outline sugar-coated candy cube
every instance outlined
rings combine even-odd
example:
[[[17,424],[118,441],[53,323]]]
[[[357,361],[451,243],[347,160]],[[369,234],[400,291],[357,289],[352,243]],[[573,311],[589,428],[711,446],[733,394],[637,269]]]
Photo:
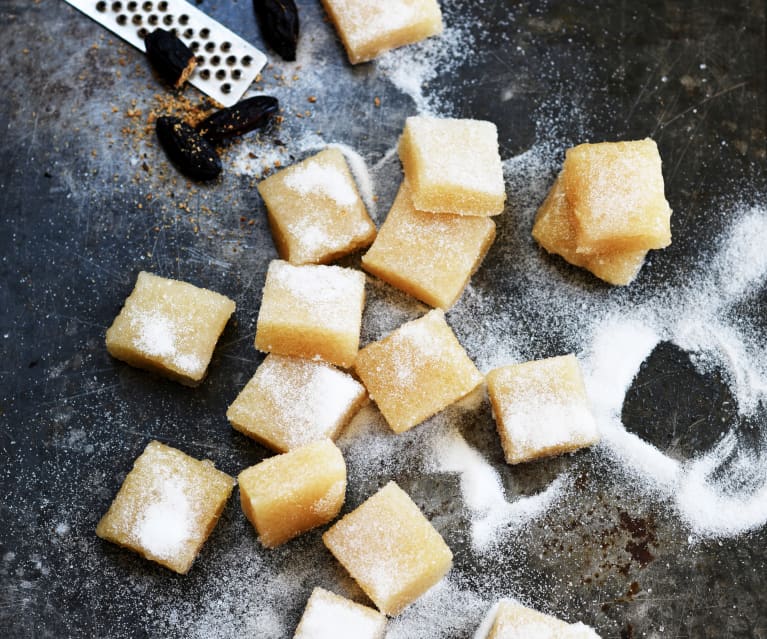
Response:
[[[362,259],[363,269],[432,306],[446,309],[453,305],[484,258],[495,236],[495,225],[491,218],[422,212],[413,208],[410,188],[406,180],[401,186],[391,209],[373,244]]]
[[[107,351],[114,357],[137,367],[153,371],[190,386],[198,385],[204,378],[216,343],[235,307],[235,302],[220,294],[179,281],[164,278],[145,272],[140,272],[133,290],[106,334]]]
[[[627,250],[604,253],[578,253],[575,230],[571,217],[571,212],[564,187],[561,173],[537,213],[532,233],[534,238],[547,252],[559,255],[573,265],[585,268],[597,277],[611,284],[618,285],[626,285],[633,281],[644,263],[647,250]]]
[[[102,538],[127,548],[180,574],[188,572],[201,547],[212,531],[232,491],[234,482],[231,477],[215,468],[210,461],[199,461],[171,447],[152,440],[136,460],[109,509],[97,525],[96,534]]]
[[[346,486],[346,466],[340,450],[329,439],[311,443],[286,453],[269,458],[241,472],[238,478],[241,502],[244,513],[256,530],[263,545],[268,548],[279,546],[300,534],[330,521],[336,517],[344,503]]]
[[[591,628],[580,622],[570,624],[509,600],[501,600],[497,605],[494,622],[486,639],[599,639],[599,635]]]
[[[407,494],[395,482],[390,482],[361,505],[332,526],[322,537],[325,545],[356,581],[382,613],[395,616],[439,581],[452,566],[452,553],[442,538]]]
[[[408,117],[399,144],[399,153],[412,194],[413,205],[418,210],[439,213],[486,216],[497,215],[503,211],[506,197],[502,166],[498,148],[497,127],[491,122],[468,119],[439,118],[427,116]]]
[[[258,318],[255,345],[258,350],[291,356],[322,360],[347,368],[352,366],[357,355],[365,295],[364,289],[365,279],[364,273],[353,269],[333,266],[313,265],[296,266],[280,260],[273,260],[268,269]]]
[[[661,159],[655,142],[651,138],[638,141],[583,144],[567,150],[563,171],[563,183],[572,212],[578,253],[603,253],[618,250],[644,250],[664,248],[671,243],[670,217],[671,210],[665,198]]]
[[[354,602],[318,587],[313,590],[294,635],[294,639],[383,639],[386,629],[387,620],[385,616],[373,609]]]
[[[574,354],[496,368],[487,375],[488,392],[501,441],[507,462],[513,464],[576,450],[596,443],[600,437],[588,400],[579,364]]]
[[[373,59],[385,51],[416,42],[440,33],[443,28],[440,8],[436,0],[388,0],[384,2],[377,0],[323,0],[323,4],[335,26],[344,45],[351,63],[355,64]]]
[[[235,429],[278,452],[286,452],[314,441],[335,438],[367,400],[365,388],[351,376],[323,362],[269,354],[259,368],[228,409],[227,417]]]
[[[444,311],[434,310],[419,319],[406,323],[382,340],[368,345],[359,352],[354,368],[391,428],[398,433],[408,430],[465,396],[482,383],[483,377],[470,359],[445,320]]]
[[[329,148],[267,178],[258,184],[258,189],[265,202],[273,237],[281,258],[294,264],[315,263],[327,263],[369,245],[375,237],[376,229],[358,192],[355,182],[342,153],[337,148]]]

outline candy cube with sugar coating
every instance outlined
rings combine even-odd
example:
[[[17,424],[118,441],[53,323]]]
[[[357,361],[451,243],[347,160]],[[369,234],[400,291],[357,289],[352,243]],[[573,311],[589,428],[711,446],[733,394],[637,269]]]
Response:
[[[109,509],[97,526],[96,534],[102,538],[127,548],[180,574],[188,572],[201,547],[215,526],[234,486],[233,478],[216,469],[211,462],[198,460],[153,440],[136,460]]]
[[[243,471],[238,477],[243,511],[258,533],[260,542],[267,548],[274,548],[311,529],[329,522],[336,517],[344,503],[346,486],[346,466],[340,450],[329,439],[309,444],[286,453],[269,458]]]
[[[453,305],[463,291],[471,276],[480,265],[495,236],[495,225],[491,218],[422,212],[413,208],[410,188],[405,180],[402,185],[391,209],[374,243],[362,259],[363,268],[381,279],[432,306],[446,309]]]
[[[496,368],[487,375],[488,392],[501,441],[507,462],[513,464],[572,451],[592,445],[599,440],[598,430],[588,400],[579,364],[574,355],[567,355]]]
[[[337,148],[329,148],[259,182],[258,189],[265,202],[273,237],[281,258],[294,264],[315,263],[327,263],[369,245],[375,237],[376,229],[357,190],[355,182],[342,153]]]
[[[198,385],[204,378],[217,341],[235,308],[235,302],[220,294],[179,281],[164,278],[140,271],[134,289],[106,334],[106,348],[112,356],[136,367],[150,370],[190,386]]]
[[[644,263],[647,250],[621,250],[604,253],[578,253],[572,214],[564,187],[563,178],[561,172],[544,202],[538,210],[532,233],[534,238],[547,252],[559,255],[573,265],[585,268],[597,277],[613,285],[626,285],[633,281]]]
[[[377,0],[323,0],[323,5],[332,20],[345,47],[351,64],[355,64],[373,59],[385,51],[416,42],[440,33],[443,29],[441,13],[437,0],[388,0],[384,2]]]
[[[419,319],[406,323],[382,340],[368,345],[360,351],[354,368],[391,428],[397,433],[406,431],[467,395],[482,383],[483,378],[458,341],[441,310],[434,310]]]
[[[318,359],[347,368],[352,366],[357,355],[365,296],[365,274],[359,271],[335,266],[309,265],[296,266],[280,260],[273,260],[268,269],[258,318],[255,345],[258,350],[291,356]]]
[[[351,376],[323,362],[269,354],[259,368],[228,409],[227,417],[235,429],[278,452],[285,452],[315,441],[335,438],[367,400],[365,388]]]
[[[383,639],[386,629],[387,620],[385,616],[373,609],[354,602],[318,587],[313,590],[294,635],[294,639]]]
[[[509,600],[503,600],[498,603],[493,624],[486,639],[600,639],[594,630],[580,622],[574,624],[570,624]]]
[[[416,209],[427,212],[483,216],[497,215],[503,211],[506,197],[502,165],[498,148],[498,138],[496,126],[491,122],[468,119],[454,119],[425,116],[414,116],[408,118],[399,143],[399,153],[407,180],[411,188],[413,204]]]
[[[395,616],[439,581],[449,570],[452,564],[452,553],[442,538],[407,494],[395,482],[390,482],[374,495],[331,527],[322,537],[325,545],[356,581],[382,613]]]
[[[651,138],[638,141],[583,144],[567,150],[562,179],[572,213],[578,253],[602,253],[614,251],[636,251],[664,248],[671,243],[670,217],[671,210],[665,198],[661,159],[655,142]]]

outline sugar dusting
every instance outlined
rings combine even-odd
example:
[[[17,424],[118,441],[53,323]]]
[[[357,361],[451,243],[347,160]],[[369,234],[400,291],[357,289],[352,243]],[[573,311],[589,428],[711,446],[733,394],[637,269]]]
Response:
[[[137,523],[134,534],[142,547],[156,557],[167,560],[173,559],[193,535],[194,512],[182,482],[178,477],[168,477],[157,473],[151,493],[156,496],[147,506]]]
[[[130,322],[137,334],[135,347],[141,352],[149,356],[167,359],[179,369],[189,375],[199,374],[206,366],[195,353],[185,353],[180,351],[179,336],[183,332],[174,320],[160,311],[152,313],[131,313]]]
[[[286,186],[302,195],[306,195],[310,193],[321,193],[332,199],[340,206],[348,207],[354,205],[357,201],[357,194],[345,175],[338,171],[333,167],[325,166],[315,163],[311,163],[297,167],[286,175],[284,181]]]
[[[515,499],[507,500],[500,474],[480,452],[468,445],[459,432],[452,429],[432,443],[432,452],[436,471],[459,474],[461,491],[464,502],[471,515],[471,531],[473,548],[480,553],[498,542],[501,537],[498,532],[513,530],[541,516],[553,505],[567,493],[570,482],[567,474],[560,475],[542,492],[533,496],[519,496]]]
[[[461,8],[458,2],[441,2],[445,18],[445,28],[441,35],[415,44],[388,52],[379,57],[376,63],[382,74],[390,80],[395,87],[412,99],[418,113],[441,115],[452,108],[448,100],[434,90],[430,90],[429,83],[437,78],[439,74],[453,69],[461,63],[467,61],[471,51],[475,49],[476,39],[482,30],[480,26],[461,18]]]

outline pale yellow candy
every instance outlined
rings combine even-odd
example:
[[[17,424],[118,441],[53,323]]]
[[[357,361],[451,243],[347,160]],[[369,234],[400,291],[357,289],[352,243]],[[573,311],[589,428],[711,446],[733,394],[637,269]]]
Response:
[[[488,393],[507,462],[513,464],[572,451],[594,444],[599,440],[599,435],[586,393],[579,364],[574,355],[567,355],[496,368],[487,375]]]
[[[232,491],[234,482],[231,477],[216,469],[211,462],[197,460],[171,447],[152,441],[134,463],[109,509],[97,526],[96,534],[102,538],[127,548],[180,574],[188,572],[201,547],[212,531]]]
[[[644,263],[647,250],[632,250],[585,254],[577,251],[575,232],[570,210],[561,173],[537,213],[532,233],[537,242],[550,253],[559,255],[573,265],[585,268],[604,281],[616,285],[626,285],[633,281]]]
[[[267,178],[258,185],[258,189],[265,202],[274,241],[281,258],[295,264],[314,263],[327,263],[371,244],[376,234],[376,229],[368,214],[343,155],[337,148],[329,148]]]
[[[276,547],[313,528],[327,523],[336,517],[344,503],[346,486],[346,466],[340,450],[329,440],[322,440],[265,460],[240,473],[238,480],[243,511],[258,533],[260,542],[267,548]]]
[[[664,248],[671,243],[670,217],[671,210],[665,198],[662,165],[657,146],[652,139],[638,141],[583,144],[567,150],[563,171],[563,183],[572,212],[572,219],[575,226],[577,253],[603,253],[617,250],[634,251]]]
[[[495,619],[487,639],[600,639],[593,629],[580,622],[571,624],[508,600],[501,600],[498,605]]]
[[[355,64],[373,59],[385,51],[420,41],[431,36],[441,33],[443,28],[440,8],[436,0],[355,0],[323,0],[323,4],[335,26],[344,45],[351,63]]]
[[[235,429],[278,452],[285,452],[315,441],[326,439],[334,440],[355,414],[367,401],[366,389],[351,376],[323,362],[269,354],[259,368],[228,409],[227,417]]]
[[[220,294],[179,281],[164,278],[140,271],[134,289],[106,334],[107,351],[114,357],[137,367],[153,371],[187,385],[194,386],[203,381],[216,343],[235,307],[235,302]]]
[[[365,274],[359,271],[335,266],[311,265],[295,266],[280,260],[273,260],[268,268],[257,324],[255,346],[260,351],[321,360],[347,368],[353,365],[358,351],[364,300]]]
[[[393,431],[401,433],[415,426],[468,394],[482,383],[483,378],[449,327],[441,310],[433,310],[421,318],[407,323],[382,340],[368,345],[359,352],[354,368]]]
[[[393,205],[374,243],[362,259],[363,268],[381,279],[432,306],[446,309],[453,305],[463,291],[471,276],[480,265],[495,237],[495,225],[491,218],[420,212],[413,207],[410,188],[405,180],[401,186]]]
[[[452,553],[442,538],[408,495],[393,482],[389,482],[386,486],[331,527],[323,536],[323,542],[380,610],[387,615],[396,615],[439,581],[449,570],[452,564]]]
[[[468,119],[453,119],[424,116],[414,116],[408,118],[399,143],[399,153],[412,194],[413,205],[416,209],[429,212],[484,216],[498,215],[503,211],[506,197],[502,166],[498,148],[497,127],[491,122]]]
[[[308,601],[300,622],[294,635],[294,639],[337,639],[341,636],[356,639],[383,639],[386,630],[387,620],[385,616],[373,609],[354,602],[321,588],[317,587],[313,591]]]

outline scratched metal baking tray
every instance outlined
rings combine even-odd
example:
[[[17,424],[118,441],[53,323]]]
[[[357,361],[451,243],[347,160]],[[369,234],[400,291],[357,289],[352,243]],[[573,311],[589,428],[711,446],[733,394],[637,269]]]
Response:
[[[299,2],[304,30],[295,66],[273,59],[256,90],[278,95],[285,110],[283,126],[226,150],[224,179],[210,186],[189,185],[174,174],[141,129],[159,91],[142,57],[59,0],[5,0],[0,9],[6,71],[2,80],[2,140],[0,264],[0,438],[3,523],[0,532],[0,628],[13,637],[179,637],[290,636],[314,584],[362,598],[322,546],[317,531],[271,553],[263,552],[233,498],[189,575],[182,578],[95,538],[94,529],[134,459],[152,437],[234,473],[264,457],[267,452],[230,429],[224,411],[261,360],[251,345],[266,266],[275,255],[262,205],[252,184],[267,165],[291,163],[327,141],[343,144],[362,155],[375,179],[380,224],[399,178],[396,159],[388,155],[407,116],[428,105],[446,114],[496,121],[509,175],[509,208],[498,220],[497,242],[449,320],[473,357],[488,360],[480,339],[487,326],[504,328],[494,339],[498,359],[556,354],[577,347],[576,317],[616,303],[618,316],[680,293],[711,272],[704,258],[718,253],[736,212],[765,200],[765,6],[761,2],[680,0],[642,3],[528,2],[473,3],[445,1],[447,54],[433,74],[407,56],[351,68],[317,2]],[[593,625],[603,637],[767,637],[767,533],[763,525],[738,536],[697,537],[668,498],[652,498],[640,475],[619,481],[610,458],[598,450],[512,468],[503,466],[488,407],[480,401],[448,416],[464,437],[499,473],[510,501],[536,496],[565,476],[569,492],[490,552],[476,552],[457,474],[428,469],[418,451],[446,422],[424,424],[395,451],[385,431],[372,417],[342,442],[350,462],[349,508],[393,477],[411,494],[446,538],[456,557],[449,588],[391,627],[392,637],[470,637],[493,597],[510,593],[543,610]],[[638,138],[650,134],[658,141],[674,218],[674,245],[653,257],[629,292],[616,293],[560,262],[537,255],[523,233],[530,198],[551,183],[564,146],[588,139]],[[204,385],[191,390],[112,361],[104,350],[103,335],[141,269],[211,287],[237,299],[236,319],[224,332]],[[702,372],[680,346],[661,341],[642,365],[621,409],[626,428],[678,463],[710,452],[734,424],[741,444],[759,453],[764,442],[764,406],[744,419],[725,367]],[[374,338],[425,309],[371,281],[363,340]],[[204,3],[199,7],[267,53],[248,3]],[[764,288],[755,287],[728,311],[751,335],[766,336]],[[560,280],[584,295],[583,308],[557,307],[549,283]],[[423,92],[406,95],[407,78],[428,80]]]

